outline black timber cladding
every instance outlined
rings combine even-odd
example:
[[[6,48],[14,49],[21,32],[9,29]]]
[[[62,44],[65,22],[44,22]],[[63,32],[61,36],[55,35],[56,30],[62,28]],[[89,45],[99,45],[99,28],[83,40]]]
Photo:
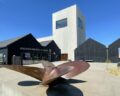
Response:
[[[60,49],[54,41],[55,40],[49,40],[45,41],[39,43],[46,49],[50,51],[46,54],[48,54],[48,60],[51,61],[56,61],[60,60],[61,52],[61,50]]]
[[[106,47],[102,44],[90,38],[83,43],[77,48],[75,50],[75,59],[77,60],[81,59],[88,60],[96,62],[105,62],[106,60]]]
[[[21,64],[30,64],[28,63],[34,64],[31,62],[36,61],[37,61],[37,62],[41,60],[55,61],[60,60],[61,51],[53,40],[51,41],[49,41],[41,42],[41,44],[34,38],[32,34],[30,34],[23,36],[19,37],[4,41],[0,42],[0,63],[5,64],[11,64],[16,63],[15,61],[17,60],[17,64],[18,63]],[[17,58],[19,59],[18,61],[17,59]]]
[[[31,57],[28,58],[31,59],[35,59],[36,55],[37,57],[39,53],[40,55],[41,53],[43,49],[43,48],[35,38],[30,34],[26,35],[21,37],[19,37],[12,39],[1,42],[0,43],[0,55],[2,56],[3,53],[3,57],[2,57],[5,64],[12,64],[12,60],[13,56],[19,56],[22,60],[24,59],[26,59],[24,60],[29,59],[25,57],[26,52],[28,54],[29,52]]]
[[[113,42],[113,43],[108,46],[108,57],[111,62],[120,62],[120,56],[119,58],[120,52],[119,53],[120,49],[119,51],[120,45],[120,39],[117,39],[117,40]]]

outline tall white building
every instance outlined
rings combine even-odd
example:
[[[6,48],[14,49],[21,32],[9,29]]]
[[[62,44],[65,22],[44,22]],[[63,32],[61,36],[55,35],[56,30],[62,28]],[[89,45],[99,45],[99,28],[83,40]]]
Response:
[[[61,50],[62,55],[63,54],[67,54],[66,55],[70,60],[74,60],[74,52],[75,48],[76,48],[83,42],[84,42],[86,37],[85,32],[85,19],[84,17],[76,5],[74,5],[59,11],[52,14],[52,26],[53,36],[52,38],[56,43]],[[40,41],[40,39],[37,40]]]

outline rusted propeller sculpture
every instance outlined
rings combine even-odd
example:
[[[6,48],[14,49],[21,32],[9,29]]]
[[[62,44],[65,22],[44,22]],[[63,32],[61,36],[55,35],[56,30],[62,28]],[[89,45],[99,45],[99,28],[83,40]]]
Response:
[[[42,62],[44,68],[33,67],[18,65],[0,65],[0,67],[3,67],[13,70],[20,72],[24,74],[26,74],[39,80],[42,81],[43,86],[44,85],[48,85],[55,80],[60,77],[62,77],[66,79],[68,79],[81,73],[85,71],[89,68],[90,65],[87,62],[80,60],[76,61],[73,61],[61,64],[61,65],[56,66],[52,63],[47,61],[41,61],[41,64]]]

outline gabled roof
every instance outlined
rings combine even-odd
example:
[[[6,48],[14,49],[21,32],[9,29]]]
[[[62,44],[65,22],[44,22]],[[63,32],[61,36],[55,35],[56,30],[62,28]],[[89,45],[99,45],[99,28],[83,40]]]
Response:
[[[114,41],[114,42],[109,45],[109,47],[117,44],[118,45],[120,45],[120,38],[118,38],[118,39]]]
[[[107,47],[105,45],[91,38],[88,39],[78,46],[78,48],[86,43],[95,42],[93,43],[101,45],[105,47]]]
[[[18,37],[11,39],[3,41],[0,42],[0,48],[2,48],[6,47],[15,42],[24,37],[28,35],[31,35],[29,34],[25,35],[20,37]]]
[[[45,47],[50,44],[53,40],[47,40],[49,41],[44,41],[40,42],[41,45]]]

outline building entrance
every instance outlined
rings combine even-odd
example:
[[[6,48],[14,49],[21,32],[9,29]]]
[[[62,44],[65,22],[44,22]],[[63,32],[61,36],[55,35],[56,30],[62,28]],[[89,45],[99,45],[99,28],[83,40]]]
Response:
[[[65,54],[61,54],[61,61],[63,61],[68,60],[68,54],[66,52]]]

